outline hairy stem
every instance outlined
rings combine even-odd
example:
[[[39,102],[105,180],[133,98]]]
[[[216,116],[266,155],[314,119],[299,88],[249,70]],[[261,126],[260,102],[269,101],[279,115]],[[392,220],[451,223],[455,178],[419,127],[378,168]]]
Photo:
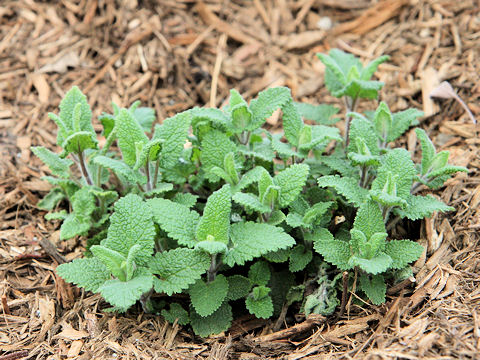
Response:
[[[158,157],[155,164],[155,167],[153,180],[152,187],[155,189],[157,185],[158,180],[159,166],[160,161],[160,157]]]
[[[218,269],[216,260],[217,258],[217,254],[213,254],[215,255],[211,255],[211,263],[210,267],[208,271],[208,282],[210,282],[214,281],[216,276],[216,272]]]
[[[150,176],[150,172],[149,161],[147,160],[145,167],[145,174],[146,172],[147,182],[146,187],[147,191],[150,191],[152,189]]]
[[[347,113],[355,111],[357,100],[357,98],[355,98],[345,97],[345,106],[346,104]],[[346,117],[345,132],[345,148],[347,148],[349,144],[350,139],[349,137],[350,125],[352,118],[349,116]]]
[[[93,182],[88,172],[83,154],[83,152],[80,148],[80,145],[78,145],[78,156],[80,167],[81,172],[84,179],[88,185],[93,185]]]

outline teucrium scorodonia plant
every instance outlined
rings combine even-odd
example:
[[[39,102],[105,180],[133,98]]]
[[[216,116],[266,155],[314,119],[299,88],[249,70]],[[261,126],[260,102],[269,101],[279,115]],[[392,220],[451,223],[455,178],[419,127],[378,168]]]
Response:
[[[288,87],[266,89],[248,104],[236,90],[231,91],[229,103],[224,109],[196,108],[178,114],[154,126],[155,114],[152,109],[139,107],[137,102],[127,109],[113,105],[113,113],[100,115],[105,141],[99,141],[92,125],[91,111],[86,99],[77,87],[73,87],[61,102],[59,115],[49,114],[58,126],[57,145],[63,150],[58,154],[40,146],[31,149],[49,168],[53,176],[46,178],[54,187],[38,206],[48,210],[63,209],[64,199],[70,203],[70,212],[62,210],[47,214],[49,219],[62,220],[61,240],[80,235],[88,239],[86,257],[56,267],[58,274],[67,281],[102,295],[115,311],[126,311],[140,300],[145,311],[157,312],[169,321],[191,326],[197,335],[206,336],[228,330],[233,319],[232,305],[261,318],[284,317],[289,307],[308,313],[332,314],[337,304],[338,271],[347,271],[358,276],[356,288],[375,304],[385,302],[386,286],[398,272],[408,273],[409,265],[423,253],[423,247],[411,240],[389,238],[389,228],[401,219],[419,220],[437,211],[448,211],[453,209],[431,195],[417,195],[423,185],[435,189],[456,172],[467,169],[448,165],[448,151],[437,152],[424,130],[416,129],[422,152],[421,164],[415,164],[406,150],[393,147],[393,142],[418,121],[422,113],[414,108],[394,113],[382,101],[375,111],[365,114],[356,113],[354,108],[361,98],[375,99],[383,84],[371,79],[377,67],[389,57],[381,57],[363,67],[358,59],[339,50],[332,50],[329,55],[318,55],[326,66],[325,83],[332,95],[345,98],[347,129],[343,138],[336,126],[338,109],[333,106],[294,103]],[[282,110],[282,133],[270,133],[261,127],[277,108]],[[316,284],[316,290],[304,297],[306,285]],[[162,294],[166,302],[153,301],[153,292]],[[338,144],[332,152],[326,150],[331,143]],[[339,215],[345,219],[340,225],[334,221]]]

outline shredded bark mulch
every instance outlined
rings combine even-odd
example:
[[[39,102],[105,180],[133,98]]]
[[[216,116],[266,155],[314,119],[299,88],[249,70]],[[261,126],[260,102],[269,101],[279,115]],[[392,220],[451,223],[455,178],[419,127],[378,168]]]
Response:
[[[480,113],[480,17],[476,0],[343,0],[214,0],[210,1],[176,0],[116,0],[3,1],[0,7],[0,359],[115,359],[255,359],[259,358],[298,359],[357,358],[380,359],[474,359],[480,351],[480,250],[479,241],[480,167],[477,130],[461,106],[453,100],[433,101],[428,94],[442,81],[448,80],[478,118]],[[338,104],[338,100],[327,95],[323,85],[324,68],[314,54],[337,47],[368,60],[387,53],[392,59],[379,67],[378,78],[387,83],[380,96],[395,112],[413,106],[426,112],[420,126],[429,132],[438,148],[451,151],[451,162],[470,168],[470,174],[459,174],[434,194],[457,209],[421,222],[419,234],[401,234],[405,237],[415,236],[428,250],[415,265],[415,279],[391,290],[384,306],[354,305],[337,321],[321,317],[299,318],[297,324],[273,333],[273,323],[244,318],[236,321],[229,332],[205,340],[195,336],[190,330],[166,323],[160,316],[145,315],[137,308],[122,316],[101,312],[105,305],[101,298],[67,284],[53,272],[58,264],[82,255],[84,239],[59,242],[59,224],[44,220],[44,213],[35,206],[50,188],[41,178],[48,171],[30,151],[32,144],[55,148],[56,129],[46,112],[56,111],[63,94],[75,83],[86,93],[95,116],[110,109],[111,100],[124,107],[137,100],[156,109],[158,121],[194,106],[221,106],[228,99],[229,89],[234,87],[249,98],[270,86],[290,86],[296,101]],[[407,149],[418,156],[419,147],[412,130],[402,140]],[[275,129],[278,120],[272,116],[267,125]],[[375,102],[363,105],[374,109]]]

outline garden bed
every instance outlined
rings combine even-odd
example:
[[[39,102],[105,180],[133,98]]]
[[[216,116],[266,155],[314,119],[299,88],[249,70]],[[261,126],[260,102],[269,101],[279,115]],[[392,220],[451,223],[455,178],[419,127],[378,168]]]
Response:
[[[274,357],[292,359],[334,357],[427,358],[473,358],[480,349],[480,314],[478,216],[476,209],[480,198],[477,192],[479,167],[476,129],[458,103],[449,100],[436,103],[427,96],[440,81],[448,80],[478,118],[480,111],[480,88],[478,50],[480,22],[474,1],[397,1],[369,2],[299,1],[260,2],[212,1],[202,3],[179,1],[141,2],[136,6],[119,7],[114,1],[87,0],[53,3],[7,2],[0,5],[0,105],[0,255],[2,310],[0,317],[0,350],[4,354],[23,351],[30,358],[158,358],[213,359]],[[39,160],[29,151],[32,145],[56,146],[55,125],[45,114],[55,110],[67,90],[75,83],[82,89],[94,109],[106,109],[112,100],[125,107],[137,100],[156,109],[158,120],[195,106],[220,106],[226,102],[231,87],[250,99],[269,86],[289,86],[296,101],[337,104],[338,100],[328,95],[323,84],[324,67],[314,54],[337,47],[368,60],[387,53],[392,59],[379,67],[378,78],[387,84],[380,94],[394,112],[413,106],[425,111],[420,127],[428,131],[439,150],[451,150],[450,163],[468,167],[471,173],[457,175],[435,194],[457,210],[421,221],[419,241],[428,248],[426,257],[416,262],[416,284],[392,290],[384,306],[363,305],[337,319],[299,318],[299,324],[273,336],[271,322],[246,318],[235,321],[230,331],[203,341],[186,328],[165,323],[161,317],[143,314],[139,308],[122,315],[107,314],[97,309],[104,304],[100,297],[65,283],[54,271],[57,264],[81,256],[85,243],[80,239],[59,242],[58,224],[44,220],[44,213],[35,207],[50,186],[39,178],[47,173]],[[400,140],[410,152],[420,156],[413,130]],[[273,131],[280,126],[274,116],[266,122]],[[328,17],[334,24],[328,29]]]

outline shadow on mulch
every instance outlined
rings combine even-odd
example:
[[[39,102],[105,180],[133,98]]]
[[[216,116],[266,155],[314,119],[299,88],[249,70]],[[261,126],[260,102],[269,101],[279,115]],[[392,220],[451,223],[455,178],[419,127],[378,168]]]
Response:
[[[477,131],[459,105],[451,100],[436,104],[427,96],[442,80],[449,80],[478,117],[480,110],[479,48],[480,18],[475,1],[425,0],[341,1],[325,0],[207,1],[180,0],[138,1],[91,0],[39,2],[25,0],[0,3],[0,290],[2,309],[0,316],[0,346],[0,359],[29,358],[44,359],[77,358],[200,359],[261,358],[304,359],[339,358],[406,359],[474,358],[480,350],[480,251],[478,242],[480,189]],[[229,89],[234,87],[249,98],[269,86],[289,86],[298,101],[337,103],[323,88],[323,67],[313,54],[334,47],[341,48],[368,60],[382,54],[391,54],[391,61],[381,66],[377,77],[387,84],[381,95],[394,112],[411,106],[421,108],[426,114],[421,126],[432,134],[436,145],[451,152],[451,162],[470,168],[469,176],[459,175],[434,194],[456,208],[456,212],[422,221],[419,241],[427,247],[426,255],[416,263],[415,285],[391,291],[385,306],[357,305],[337,322],[330,324],[320,317],[309,319],[279,333],[271,333],[271,324],[245,319],[236,322],[229,333],[207,339],[196,338],[189,330],[165,323],[162,318],[131,311],[125,317],[100,312],[104,304],[99,296],[82,292],[54,275],[57,262],[81,256],[84,243],[78,239],[59,242],[58,224],[46,222],[35,205],[50,186],[39,178],[47,172],[29,150],[31,145],[56,146],[54,125],[45,114],[56,109],[65,92],[75,83],[87,94],[95,116],[108,109],[111,100],[124,107],[136,100],[155,108],[160,120],[194,106],[220,106],[226,101]],[[413,131],[402,139],[410,152],[419,151]],[[40,245],[47,238],[58,248],[48,252]],[[274,128],[277,121],[272,117],[267,124]],[[55,259],[47,254],[63,254]]]

